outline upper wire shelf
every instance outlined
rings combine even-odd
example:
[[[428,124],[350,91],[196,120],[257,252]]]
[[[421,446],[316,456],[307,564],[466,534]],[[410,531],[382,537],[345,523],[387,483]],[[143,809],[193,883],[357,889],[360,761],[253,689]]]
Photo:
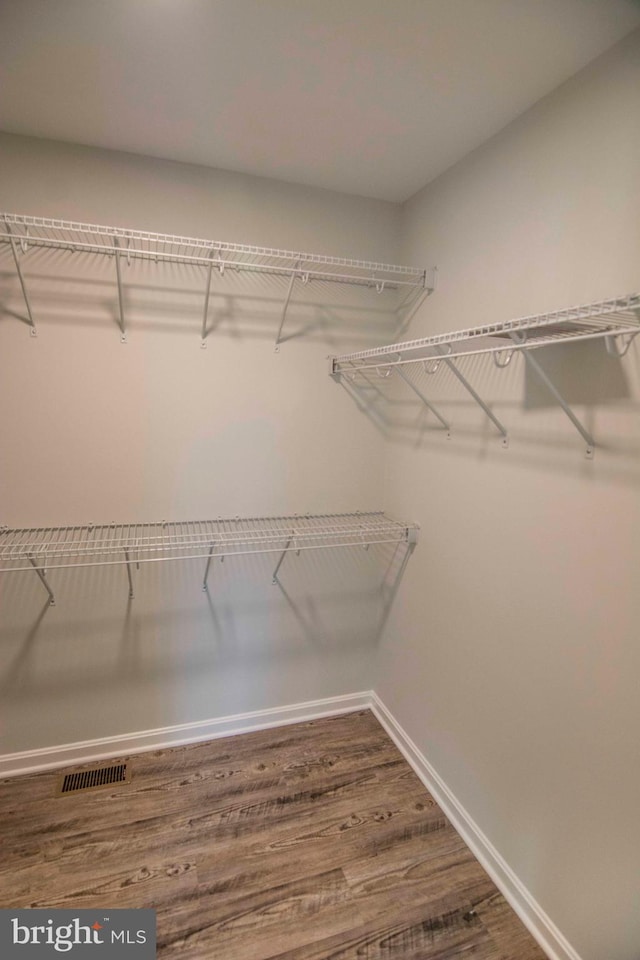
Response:
[[[1,238],[6,244],[11,237],[20,242],[23,253],[30,245],[114,255],[114,238],[121,242],[117,245],[124,257],[197,264],[208,266],[212,258],[216,267],[289,275],[294,268],[315,278],[369,285],[388,282],[397,285],[421,285],[425,278],[425,271],[413,267],[388,264],[204,239],[200,239],[121,228],[6,213],[1,213],[0,220],[12,229]]]
[[[212,272],[215,268],[221,274],[228,270],[290,278],[283,308],[282,319],[276,340],[278,346],[286,312],[296,279],[306,284],[310,279],[374,288],[378,293],[388,290],[404,291],[407,309],[413,309],[412,290],[417,297],[434,289],[434,272],[413,267],[219,241],[140,231],[132,229],[5,213],[0,213],[0,221],[4,226],[4,232],[0,232],[0,243],[10,245],[25,301],[33,336],[36,328],[19,257],[33,247],[40,247],[108,256],[115,259],[119,300],[122,340],[126,341],[124,309],[120,263],[139,259],[148,261],[190,264],[206,268],[205,309],[202,332],[203,345],[206,338],[206,321]]]
[[[635,336],[640,330],[640,294],[631,294],[611,299],[521,318],[383,346],[331,358],[334,373],[350,371],[368,366],[380,367],[403,365],[442,358],[443,347],[448,357],[455,358],[485,353],[505,355],[515,350],[526,350],[565,341],[575,341],[603,337]]]
[[[0,529],[0,572],[35,570],[49,594],[50,602],[54,603],[53,594],[46,578],[47,569],[126,564],[129,578],[130,596],[133,596],[132,565],[151,562],[200,558],[207,560],[203,584],[205,590],[211,559],[237,555],[272,553],[282,554],[273,574],[273,583],[286,552],[335,547],[363,546],[382,543],[417,543],[418,526],[396,520],[380,512],[357,512],[343,514],[305,515],[125,524],[88,525],[64,527]]]
[[[537,348],[562,343],[604,339],[607,351],[618,358],[624,356],[640,330],[640,294],[634,293],[610,299],[564,309],[388,345],[330,358],[330,374],[335,378],[367,379],[371,373],[386,377],[396,372],[432,412],[450,436],[449,422],[405,372],[405,368],[422,369],[425,374],[435,374],[442,363],[450,370],[492,422],[502,437],[503,446],[508,446],[508,432],[489,405],[482,399],[455,362],[460,359],[484,354],[492,356],[496,367],[505,368],[519,352],[528,366],[543,382],[587,444],[586,457],[593,458],[595,442],[591,434],[580,421],[533,354]]]

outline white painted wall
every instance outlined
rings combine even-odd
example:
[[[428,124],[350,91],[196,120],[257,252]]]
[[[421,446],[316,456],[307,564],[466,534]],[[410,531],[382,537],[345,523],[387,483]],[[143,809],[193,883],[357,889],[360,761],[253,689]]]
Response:
[[[37,339],[15,315],[25,312],[8,248],[3,247],[0,263],[0,449],[1,523],[20,526],[333,512],[382,508],[383,446],[379,433],[361,417],[327,375],[326,354],[387,334],[388,312],[369,315],[348,291],[310,283],[304,295],[318,306],[301,306],[295,291],[284,334],[307,333],[286,341],[277,355],[273,347],[287,281],[214,277],[209,322],[219,324],[203,351],[199,345],[205,274],[199,269],[146,264],[123,267],[130,342],[119,343],[114,262],[56,252],[29,251],[22,260],[38,325]],[[210,602],[200,588],[204,562],[145,566],[136,577],[136,600],[128,603],[125,567],[51,573],[57,607],[45,607],[46,595],[34,574],[22,573],[1,577],[0,688],[2,695],[2,753],[170,725],[369,689],[381,612],[377,591],[386,551],[353,549],[288,556],[281,572],[282,589],[270,583],[276,557],[238,558],[212,568]],[[0,137],[0,210],[392,262],[396,259],[400,210],[397,206],[179,164],[6,135]]]
[[[511,448],[506,452],[482,415],[467,410],[467,398],[442,375],[420,381],[453,420],[453,439],[441,439],[411,401],[393,410],[386,504],[422,523],[423,539],[408,569],[382,650],[377,693],[484,832],[584,960],[637,960],[640,929],[638,904],[640,776],[638,760],[640,638],[640,422],[639,342],[622,362],[604,358],[596,348],[565,348],[555,370],[600,443],[593,463],[584,459],[584,444],[569,422],[524,378],[518,362],[502,372],[483,362],[466,361],[465,371],[511,429]],[[438,263],[440,287],[413,323],[411,337],[498,321],[640,289],[640,34],[636,33],[409,201],[405,208],[405,259]]]

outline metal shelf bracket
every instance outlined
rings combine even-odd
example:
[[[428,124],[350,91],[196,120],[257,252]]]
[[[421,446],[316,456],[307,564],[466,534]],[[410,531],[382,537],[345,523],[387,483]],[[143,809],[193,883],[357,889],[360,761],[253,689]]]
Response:
[[[37,562],[32,555],[28,555],[28,561],[30,562],[46,590],[49,596],[49,605],[55,605],[55,598],[46,578],[46,568],[39,566]]]
[[[508,431],[486,403],[479,395],[458,368],[456,364],[446,354],[451,352],[450,344],[445,346],[436,346],[435,348],[451,371],[496,427],[501,435],[503,448],[508,448],[509,442]]]
[[[329,363],[329,375],[338,383],[342,382],[341,381],[342,372],[339,368],[336,362],[336,358],[330,354],[327,359]]]
[[[119,325],[121,332],[120,340],[123,344],[127,342],[124,313],[123,287],[122,285],[120,261],[120,242],[118,237],[114,236],[113,243],[115,250],[115,257],[116,273],[118,292],[119,318]]]
[[[406,375],[400,367],[394,367],[396,372],[434,415],[438,420],[447,432],[447,439],[451,439],[451,432],[450,425],[429,400],[424,395],[420,390]]]
[[[208,592],[208,576],[212,558],[213,552],[215,548],[215,543],[212,543],[208,554],[203,581],[202,591]],[[220,558],[222,563],[224,560],[224,556]]]
[[[436,284],[437,269],[435,267],[428,271],[424,270],[422,287],[418,292],[417,296],[409,303],[407,312],[397,327],[395,335],[396,340],[406,331],[411,321],[422,305],[426,298],[434,292]]]
[[[14,261],[27,311],[31,337],[37,337],[37,329],[34,321],[24,278],[20,264],[17,250],[15,240],[13,236],[10,224],[5,219],[5,227],[8,235]],[[21,246],[24,253],[27,250],[26,241],[21,240]]]
[[[125,549],[124,552],[126,563],[128,580],[129,584],[129,600],[134,598],[133,584],[131,570],[131,563],[128,549]]]
[[[272,584],[275,585],[277,584],[277,575],[286,554],[289,548],[295,534],[293,530],[287,541],[284,550],[283,550],[276,566],[273,573],[272,580]]]
[[[207,269],[207,279],[206,283],[204,304],[201,335],[201,348],[206,350],[207,346],[206,340],[207,336],[207,319],[209,306],[210,292],[215,251],[211,250],[209,254],[210,263]]]
[[[638,334],[638,332],[619,334],[605,337],[605,344],[607,352],[614,357],[621,358],[625,356],[628,351],[633,340]]]
[[[283,305],[280,322],[275,341],[274,352],[279,352],[280,348],[281,336],[289,304],[293,290],[295,280],[298,274],[300,267],[300,262],[297,261],[294,269],[291,274],[287,291]],[[304,274],[306,278],[303,282],[308,282],[308,274]]]
[[[569,405],[548,376],[536,358],[532,355],[532,351],[526,348],[526,334],[510,333],[511,337],[515,343],[523,347],[522,352],[526,363],[536,374],[556,400],[566,415],[587,444],[585,455],[586,459],[593,459],[595,448],[595,440],[576,416]]]

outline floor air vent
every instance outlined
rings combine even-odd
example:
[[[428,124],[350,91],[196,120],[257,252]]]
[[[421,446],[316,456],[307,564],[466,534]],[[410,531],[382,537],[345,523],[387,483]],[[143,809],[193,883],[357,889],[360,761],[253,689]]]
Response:
[[[60,796],[83,791],[93,790],[117,784],[129,783],[131,778],[127,763],[102,765],[95,768],[79,770],[64,774],[60,779],[56,793]]]

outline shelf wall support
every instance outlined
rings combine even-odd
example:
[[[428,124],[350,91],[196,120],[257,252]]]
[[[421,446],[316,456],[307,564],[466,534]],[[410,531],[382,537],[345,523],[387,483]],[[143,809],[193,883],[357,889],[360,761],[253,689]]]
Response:
[[[447,357],[443,348],[436,345],[436,350],[454,375],[483,410],[486,415],[494,424],[502,436],[502,443],[503,447],[507,448],[509,443],[508,432],[504,426],[485,402],[475,390],[453,361]]]
[[[209,306],[210,293],[213,265],[214,251],[212,250],[209,255],[210,261],[208,268],[203,314],[201,338],[201,348],[206,349],[207,345],[206,340],[207,334],[207,330],[206,326]]]
[[[215,543],[212,543],[210,547],[204,574],[202,590],[206,592],[208,591],[208,576],[210,568],[213,552],[215,547]]]
[[[49,604],[53,606],[55,603],[55,598],[46,578],[46,570],[38,564],[32,555],[28,555],[28,559],[41,581],[49,596]]]
[[[406,375],[400,367],[394,367],[396,372],[422,401],[439,421],[447,432],[447,437],[450,438],[450,425],[442,416],[429,400],[428,400],[420,390]]]
[[[120,253],[120,245],[119,238],[114,235],[113,240],[115,251],[115,256],[116,274],[118,290],[119,314],[120,319],[119,322],[121,333],[120,339],[122,343],[127,343],[124,313],[123,289],[121,276]]]
[[[607,336],[605,336],[605,344],[607,352],[612,356],[619,358],[624,357],[628,351],[633,341],[640,331],[631,331],[633,332]]]
[[[11,225],[5,221],[5,227],[8,234],[14,261],[27,311],[31,336],[37,336],[37,329],[33,317],[24,277],[22,272],[16,247],[15,239],[12,235]]]
[[[127,571],[129,586],[129,600],[134,598],[133,584],[131,570],[131,563],[128,549],[124,549],[124,552],[126,560]]]
[[[399,337],[405,332],[413,318],[427,297],[432,293],[432,288],[426,287],[420,291],[417,297],[413,302],[396,330],[395,339]]]
[[[275,352],[279,352],[280,348],[280,341],[281,335],[293,289],[295,280],[300,266],[298,261],[294,270],[292,271],[283,307],[279,326],[275,342]]]
[[[576,416],[564,398],[550,379],[536,358],[532,355],[532,351],[524,347],[521,351],[529,368],[534,371],[556,400],[566,415],[587,444],[585,456],[589,459],[593,459],[595,446],[595,440]],[[526,343],[526,337],[512,332],[511,337],[517,344],[522,345]]]
[[[272,582],[275,585],[277,582],[277,575],[285,556],[288,551],[294,535],[293,532],[289,537],[276,566],[273,573]]]

